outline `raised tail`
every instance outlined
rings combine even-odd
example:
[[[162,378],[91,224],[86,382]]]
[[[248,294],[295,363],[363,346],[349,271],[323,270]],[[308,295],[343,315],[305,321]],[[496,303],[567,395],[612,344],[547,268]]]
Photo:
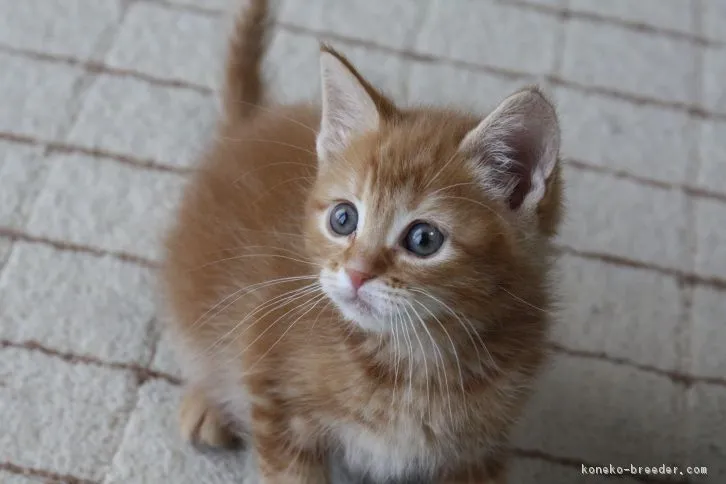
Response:
[[[268,0],[243,0],[246,5],[236,17],[234,28],[229,44],[226,62],[225,82],[223,89],[223,99],[226,122],[233,123],[253,114],[258,106],[264,102],[264,90],[262,74],[262,63],[266,49],[269,26],[270,22]]]

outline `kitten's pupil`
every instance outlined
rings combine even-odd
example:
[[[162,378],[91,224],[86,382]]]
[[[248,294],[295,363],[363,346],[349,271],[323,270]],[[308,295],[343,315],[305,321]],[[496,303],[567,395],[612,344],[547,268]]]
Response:
[[[444,238],[443,234],[435,227],[427,223],[417,223],[411,227],[406,236],[404,243],[405,248],[416,255],[423,257],[431,255],[438,251],[443,244]]]
[[[348,216],[347,212],[343,210],[339,210],[336,215],[337,221],[340,226],[344,226],[347,220],[348,220]]]
[[[334,233],[343,236],[348,235],[355,231],[357,227],[358,216],[357,211],[352,204],[345,202],[335,206],[331,212],[329,221],[331,229]]]

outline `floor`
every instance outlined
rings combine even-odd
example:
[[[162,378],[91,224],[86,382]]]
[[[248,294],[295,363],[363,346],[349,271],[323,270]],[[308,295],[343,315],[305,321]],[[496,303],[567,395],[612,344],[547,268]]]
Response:
[[[563,128],[569,213],[560,241],[564,304],[553,342],[553,361],[515,437],[511,483],[613,483],[612,475],[586,475],[591,466],[680,466],[673,475],[637,472],[618,482],[726,482],[726,0],[283,0],[266,71],[279,98],[293,100],[317,95],[316,36],[327,39],[352,57],[362,71],[402,102],[448,103],[486,112],[504,95],[529,82],[542,82],[557,101]],[[244,455],[197,454],[179,441],[174,425],[180,379],[171,351],[155,320],[157,302],[153,268],[159,257],[158,239],[217,114],[216,94],[229,0],[0,0],[0,423],[0,482],[8,484],[52,483],[245,483]],[[708,475],[688,475],[687,466],[705,467]]]

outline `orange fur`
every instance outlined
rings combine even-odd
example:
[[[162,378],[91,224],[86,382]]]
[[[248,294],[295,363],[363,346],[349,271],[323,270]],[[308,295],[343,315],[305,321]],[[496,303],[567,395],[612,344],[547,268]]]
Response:
[[[441,483],[504,483],[507,435],[544,360],[550,306],[549,269],[552,257],[549,242],[561,219],[561,181],[557,165],[547,178],[544,195],[529,216],[511,208],[506,200],[488,193],[473,173],[470,156],[461,151],[462,139],[479,125],[478,117],[442,109],[400,109],[366,82],[344,58],[328,47],[322,49],[349,69],[373,101],[380,117],[380,128],[354,137],[344,151],[323,163],[316,154],[316,139],[321,121],[319,109],[311,106],[264,106],[258,76],[265,1],[252,0],[253,16],[241,22],[230,52],[225,119],[185,194],[176,225],[167,238],[168,252],[162,275],[172,314],[171,327],[178,339],[190,387],[182,428],[189,439],[214,445],[225,441],[229,430],[247,436],[257,455],[263,483],[325,483],[328,458],[340,459],[353,471],[377,479],[404,478]],[[372,332],[341,316],[338,305],[320,285],[321,270],[333,271],[360,263],[381,288],[409,296],[409,302],[378,322],[387,329]],[[418,210],[447,231],[447,255],[427,261],[413,259],[386,236],[403,212]],[[365,201],[365,230],[357,235],[335,240],[321,226],[332,203],[353,199]]]

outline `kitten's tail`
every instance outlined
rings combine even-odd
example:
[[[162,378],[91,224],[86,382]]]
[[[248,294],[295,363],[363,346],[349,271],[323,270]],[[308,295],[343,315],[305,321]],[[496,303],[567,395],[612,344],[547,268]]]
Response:
[[[261,65],[266,50],[270,19],[269,14],[268,0],[245,0],[247,6],[237,15],[231,39],[229,43],[226,64],[225,82],[223,90],[223,102],[227,122],[231,123],[251,116],[263,101],[264,93]]]

